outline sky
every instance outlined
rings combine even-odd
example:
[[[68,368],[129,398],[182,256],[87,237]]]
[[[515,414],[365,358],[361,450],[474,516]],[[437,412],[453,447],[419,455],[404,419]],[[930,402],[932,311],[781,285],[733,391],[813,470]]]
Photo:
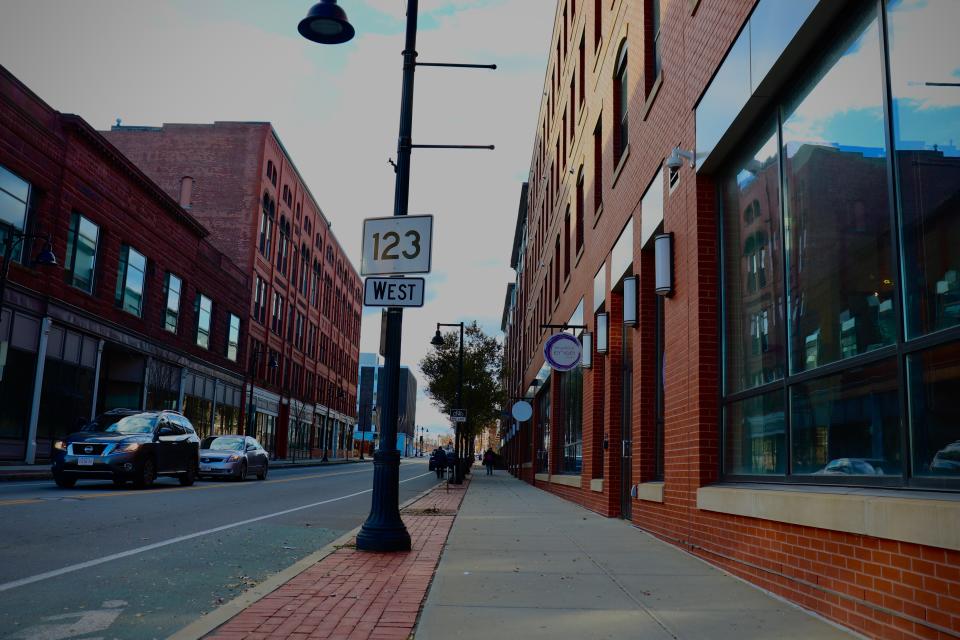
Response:
[[[78,114],[101,131],[114,124],[159,126],[164,123],[209,123],[216,120],[271,121],[354,265],[359,266],[362,219],[393,214],[394,173],[388,162],[396,153],[406,1],[402,0],[340,0],[358,35],[349,43],[328,47],[304,40],[295,29],[311,4],[310,0],[82,0],[4,0],[0,6],[0,63],[58,111]],[[404,311],[402,362],[418,375],[417,423],[436,435],[451,425],[424,396],[425,381],[417,365],[428,349],[437,322],[477,321],[488,333],[498,334],[507,283],[514,280],[509,261],[521,186],[528,176],[555,7],[554,0],[421,0],[417,48],[420,62],[496,63],[497,71],[421,67],[416,71],[413,140],[421,144],[494,144],[496,151],[413,150],[409,214],[434,214],[433,260],[424,308]],[[379,342],[380,309],[364,308],[360,351],[376,352]]]

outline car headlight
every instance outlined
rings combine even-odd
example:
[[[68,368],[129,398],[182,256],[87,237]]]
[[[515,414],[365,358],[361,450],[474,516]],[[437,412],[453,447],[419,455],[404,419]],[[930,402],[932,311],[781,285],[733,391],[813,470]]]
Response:
[[[229,461],[236,461],[240,460],[241,456],[235,454],[230,456],[226,459]]]
[[[140,448],[141,444],[134,442],[130,443],[122,443],[116,447],[116,452],[131,452],[135,451]]]
[[[66,450],[67,446],[67,443],[63,440],[55,440],[53,444],[53,448],[57,450]]]

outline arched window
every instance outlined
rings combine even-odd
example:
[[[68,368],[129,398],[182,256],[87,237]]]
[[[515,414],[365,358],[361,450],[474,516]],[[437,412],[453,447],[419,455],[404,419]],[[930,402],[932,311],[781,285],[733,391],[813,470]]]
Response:
[[[193,178],[189,176],[182,177],[180,182],[179,201],[180,206],[185,209],[189,209],[191,206],[193,182]]]

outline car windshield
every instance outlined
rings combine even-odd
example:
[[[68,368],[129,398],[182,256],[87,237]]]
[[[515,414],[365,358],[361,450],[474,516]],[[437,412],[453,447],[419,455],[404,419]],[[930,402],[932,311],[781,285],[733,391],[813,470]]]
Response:
[[[88,423],[80,429],[82,431],[103,431],[123,418],[135,414],[131,413],[105,413],[96,417],[94,421]]]
[[[207,449],[228,450],[243,450],[244,446],[244,439],[241,437],[217,437],[205,439],[203,443],[203,448]]]
[[[124,417],[115,423],[104,428],[103,431],[109,433],[116,433],[128,435],[133,434],[148,434],[152,433],[158,418],[154,415],[141,415],[143,414]]]

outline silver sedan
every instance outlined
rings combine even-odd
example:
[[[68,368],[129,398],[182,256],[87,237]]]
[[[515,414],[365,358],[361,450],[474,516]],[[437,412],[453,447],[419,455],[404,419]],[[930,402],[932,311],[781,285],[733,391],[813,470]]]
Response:
[[[201,443],[199,477],[225,477],[242,481],[251,473],[255,473],[258,480],[266,479],[269,465],[267,452],[254,438],[241,435],[226,435],[206,438]]]

